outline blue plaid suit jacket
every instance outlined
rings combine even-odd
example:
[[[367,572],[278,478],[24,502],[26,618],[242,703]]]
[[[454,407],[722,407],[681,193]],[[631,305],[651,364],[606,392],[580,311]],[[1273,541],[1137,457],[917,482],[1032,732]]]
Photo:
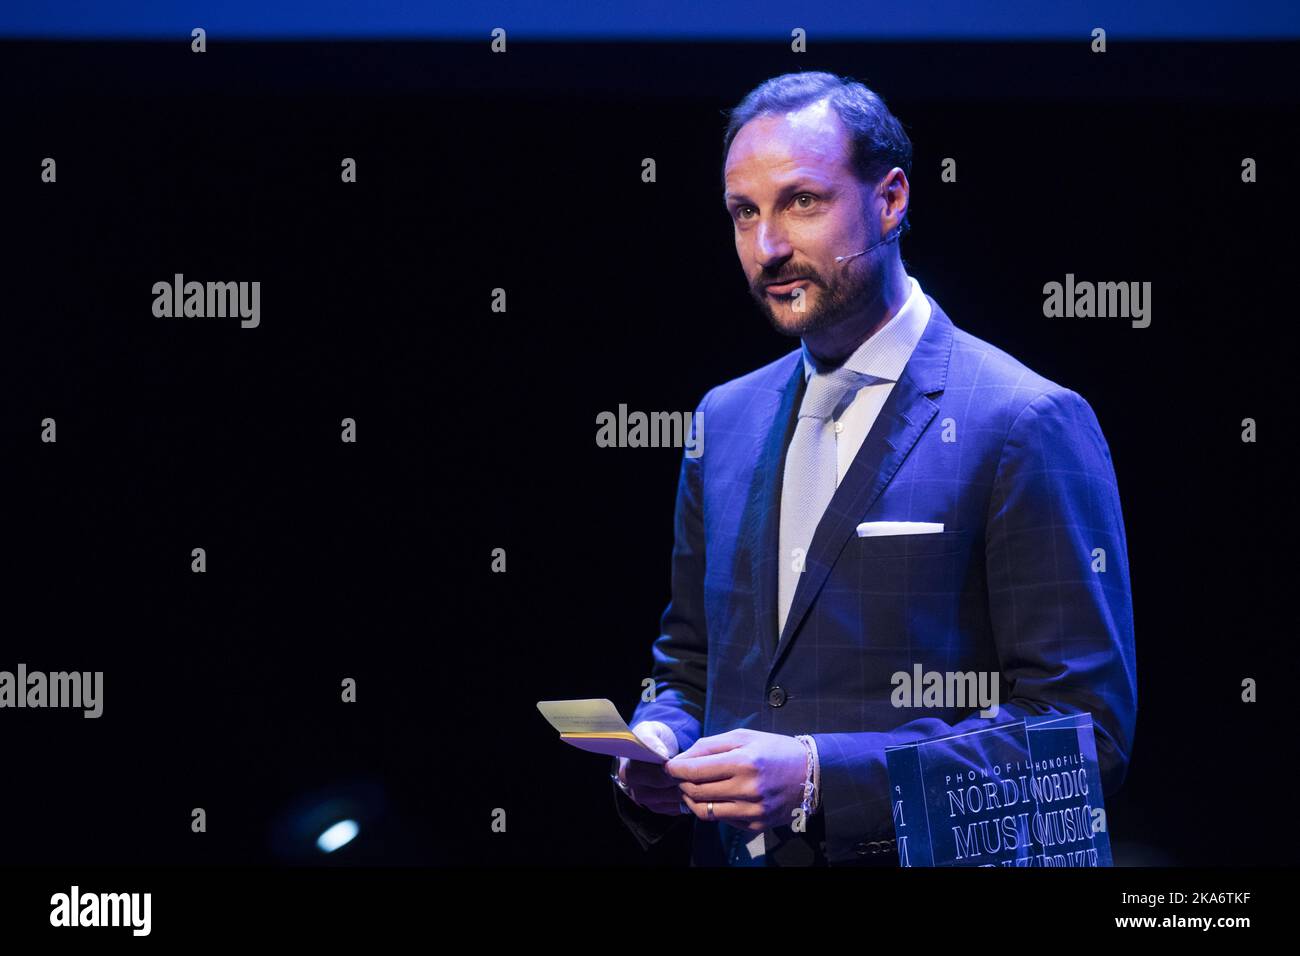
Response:
[[[1006,353],[957,327],[927,294],[932,311],[927,327],[815,532],[784,631],[776,635],[778,530],[784,457],[805,386],[800,350],[708,392],[699,405],[705,450],[698,459],[683,456],[676,499],[671,595],[653,651],[654,701],[638,703],[631,721],[660,720],[672,728],[683,751],[699,738],[742,727],[786,735],[812,734],[820,751],[822,860],[830,864],[859,862],[867,847],[894,836],[884,747],[1041,714],[1092,713],[1104,793],[1114,793],[1126,775],[1136,721],[1135,651],[1126,539],[1113,461],[1094,412],[1080,395],[1039,375]],[[925,671],[998,671],[1001,710],[992,718],[979,718],[977,709],[902,709],[891,706],[892,675],[920,664]],[[726,863],[719,823],[651,814],[616,792],[616,809],[644,847],[682,820],[694,820],[693,863]],[[943,522],[941,534],[857,537],[856,525],[873,520]],[[806,838],[781,826],[768,834],[778,843]],[[1098,548],[1104,550],[1104,570],[1093,570]]]

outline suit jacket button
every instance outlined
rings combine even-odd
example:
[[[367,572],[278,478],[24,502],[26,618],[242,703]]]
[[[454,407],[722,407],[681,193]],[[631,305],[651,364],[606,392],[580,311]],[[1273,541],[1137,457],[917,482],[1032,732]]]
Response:
[[[774,686],[768,690],[768,702],[771,707],[776,708],[783,706],[786,701],[786,692],[779,686]]]

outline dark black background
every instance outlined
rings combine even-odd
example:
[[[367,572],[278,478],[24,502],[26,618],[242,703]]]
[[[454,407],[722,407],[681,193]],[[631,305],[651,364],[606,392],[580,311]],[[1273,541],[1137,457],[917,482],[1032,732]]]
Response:
[[[1294,858],[1296,835],[1278,823],[1294,783],[1294,514],[1290,473],[1296,127],[1295,44],[1112,44],[1103,56],[1080,44],[823,44],[801,57],[776,44],[515,44],[501,57],[482,44],[217,44],[198,56],[184,44],[0,44],[4,293],[0,669],[105,671],[103,718],[50,710],[0,711],[0,856],[12,863],[274,863],[273,824],[303,797],[369,783],[386,796],[356,841],[329,861],[446,864],[685,862],[687,833],[644,855],[615,818],[605,760],[563,746],[535,709],[537,699],[609,696],[630,716],[666,600],[679,449],[598,449],[594,416],[606,409],[690,411],[708,388],[776,358],[797,344],[772,332],[749,299],[719,191],[723,111],[768,76],[806,68],[852,74],[882,94],[913,137],[912,232],[901,244],[907,267],[957,324],[1089,399],[1109,441],[1119,479],[1130,552],[1139,680],[1138,726],[1127,785],[1106,800],[1117,863],[1243,864]],[[198,281],[262,281],[262,323],[152,317],[152,284],[178,272]],[[1043,284],[1076,279],[1152,282],[1152,323],[1042,317]],[[1259,703],[1240,703],[1242,678],[1260,680]],[[358,444],[339,442],[341,418],[358,420]],[[58,444],[39,442],[43,417],[58,419]],[[358,160],[357,184],[338,181],[343,156]],[[958,183],[940,183],[941,158],[957,158]],[[58,184],[39,182],[43,157],[58,160]],[[1239,181],[1244,156],[1258,159],[1259,183]],[[358,679],[358,703],[339,702],[342,678]],[[190,573],[191,548],[207,549],[208,573]],[[1240,442],[1242,418],[1259,421],[1259,443]],[[207,809],[208,833],[190,832],[191,808]],[[508,573],[490,573],[494,547],[507,549]],[[507,289],[507,313],[489,310],[494,287]],[[658,182],[640,181],[645,156],[656,158]],[[489,828],[496,807],[507,810],[507,833]]]

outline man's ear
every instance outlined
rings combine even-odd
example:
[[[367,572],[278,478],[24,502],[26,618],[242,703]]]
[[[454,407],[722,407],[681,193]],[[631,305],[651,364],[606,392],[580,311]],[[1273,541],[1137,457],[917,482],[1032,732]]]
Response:
[[[897,220],[891,228],[895,228],[902,223],[910,207],[910,185],[903,170],[899,167],[894,167],[886,175],[880,194],[885,201],[885,210],[895,214]],[[895,209],[896,205],[901,203],[901,208]]]

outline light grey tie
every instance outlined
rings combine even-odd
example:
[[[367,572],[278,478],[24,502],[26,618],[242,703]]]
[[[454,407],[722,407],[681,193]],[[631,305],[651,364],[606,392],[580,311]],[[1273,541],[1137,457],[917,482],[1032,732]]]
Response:
[[[809,379],[794,432],[787,452],[783,477],[779,534],[778,589],[778,640],[785,626],[813,535],[837,487],[837,464],[836,437],[831,420],[842,404],[846,408],[859,386],[866,383],[868,377],[841,367],[825,373],[814,373]]]

